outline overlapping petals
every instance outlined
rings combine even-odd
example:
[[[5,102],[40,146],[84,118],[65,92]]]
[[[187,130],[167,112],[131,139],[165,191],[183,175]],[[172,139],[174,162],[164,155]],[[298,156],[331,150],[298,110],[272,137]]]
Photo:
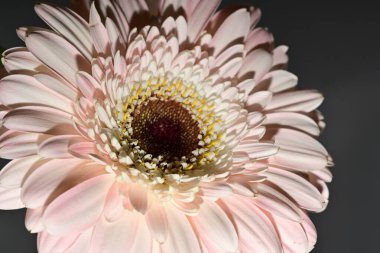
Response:
[[[26,227],[33,233],[38,233],[38,252],[153,252],[176,253],[218,252],[302,253],[311,251],[316,241],[316,231],[306,212],[322,212],[328,203],[328,190],[326,184],[333,179],[329,169],[334,163],[325,148],[316,140],[324,126],[323,117],[317,109],[324,99],[318,91],[296,89],[298,78],[286,70],[288,59],[286,46],[275,47],[272,33],[257,26],[262,12],[254,7],[234,7],[218,10],[219,0],[156,1],[139,0],[98,0],[93,3],[77,0],[74,10],[43,4],[36,5],[36,12],[52,29],[25,27],[18,29],[18,36],[25,41],[26,47],[10,49],[4,52],[2,62],[8,74],[0,81],[0,157],[12,160],[0,171],[0,209],[27,208]],[[159,111],[151,101],[171,102],[170,108],[180,107],[179,112],[188,111],[197,126],[197,148],[180,158],[167,159],[143,149],[142,140],[136,139],[134,126],[146,123],[134,123],[138,113],[146,108]],[[175,117],[164,111],[161,117]]]

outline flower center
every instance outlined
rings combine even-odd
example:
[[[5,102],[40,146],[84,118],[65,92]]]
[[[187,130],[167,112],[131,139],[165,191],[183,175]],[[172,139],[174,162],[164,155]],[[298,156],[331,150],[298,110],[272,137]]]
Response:
[[[223,121],[215,110],[216,96],[207,96],[207,92],[200,87],[183,81],[179,79],[168,79],[159,77],[150,79],[146,82],[128,84],[128,94],[118,106],[116,113],[118,119],[117,123],[120,127],[120,138],[123,149],[119,156],[128,156],[129,163],[134,163],[128,165],[142,172],[152,178],[162,177],[171,174],[184,174],[200,170],[205,171],[205,167],[217,161],[218,156],[224,145]]]
[[[132,123],[132,127],[133,131],[132,138],[137,140],[141,149],[154,156],[161,156],[167,161],[177,160],[183,157],[189,157],[194,150],[198,147],[198,136],[200,132],[197,121],[193,119],[193,118],[189,111],[183,107],[180,103],[172,100],[165,101],[157,99],[149,101],[134,112]]]

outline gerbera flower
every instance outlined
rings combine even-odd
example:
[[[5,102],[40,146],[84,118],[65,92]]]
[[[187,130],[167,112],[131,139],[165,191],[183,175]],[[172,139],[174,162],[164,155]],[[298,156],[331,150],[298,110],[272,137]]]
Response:
[[[0,208],[5,209],[27,208],[26,227],[33,233],[38,233],[38,250],[43,253],[50,252],[153,252],[174,253],[221,252],[292,253],[310,252],[316,241],[316,231],[306,211],[320,212],[325,209],[328,199],[326,183],[332,179],[328,168],[332,163],[327,151],[315,139],[324,125],[322,116],[316,109],[324,98],[316,91],[296,91],[297,77],[285,70],[288,59],[286,46],[275,47],[272,36],[266,29],[256,28],[261,11],[252,7],[234,7],[217,11],[220,1],[212,0],[190,1],[99,0],[91,4],[82,1],[77,10],[82,16],[69,9],[42,4],[36,5],[36,12],[53,30],[31,27],[18,29],[18,36],[25,41],[26,47],[10,49],[3,54],[3,64],[9,74],[0,81],[1,124],[0,157],[13,160],[0,172]]]

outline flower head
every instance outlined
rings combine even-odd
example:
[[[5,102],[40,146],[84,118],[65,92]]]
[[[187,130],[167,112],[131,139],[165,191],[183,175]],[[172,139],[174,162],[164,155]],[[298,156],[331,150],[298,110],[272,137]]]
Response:
[[[332,163],[329,154],[315,139],[324,125],[322,116],[316,109],[324,99],[318,92],[296,90],[297,77],[285,70],[288,59],[286,46],[275,47],[272,35],[265,29],[256,27],[260,17],[260,10],[250,7],[234,7],[217,11],[220,1],[211,0],[191,1],[98,0],[91,4],[83,2],[77,10],[82,16],[69,9],[42,4],[36,6],[36,13],[50,26],[51,30],[33,27],[19,28],[18,34],[25,42],[26,48],[14,48],[4,52],[3,63],[8,75],[0,81],[0,118],[1,122],[0,157],[13,160],[0,172],[0,207],[4,209],[27,208],[26,225],[31,232],[38,233],[39,252],[162,252],[166,253],[229,252],[310,252],[316,241],[315,229],[307,215],[307,211],[319,212],[325,209],[328,199],[327,183],[332,179],[328,168]]]

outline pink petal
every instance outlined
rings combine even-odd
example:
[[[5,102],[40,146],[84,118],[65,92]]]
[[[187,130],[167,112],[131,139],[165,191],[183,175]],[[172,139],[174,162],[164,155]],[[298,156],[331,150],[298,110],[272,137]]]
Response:
[[[50,138],[49,138],[40,144],[39,149],[39,153],[42,157],[47,158],[72,158],[73,156],[69,150],[69,147],[74,144],[79,142],[83,142],[84,140],[81,136],[75,135],[64,135],[62,136],[54,136]]]
[[[94,101],[94,98],[97,98],[96,94],[100,92],[101,88],[101,87],[98,83],[91,75],[86,72],[78,72],[77,75],[77,84],[79,89],[86,98],[90,101]]]
[[[272,98],[272,93],[268,91],[259,91],[261,92],[256,92],[249,96],[247,102],[246,101],[246,106],[247,110],[251,112],[258,111],[262,111],[270,102]]]
[[[280,129],[270,129],[268,132],[269,135],[273,135],[271,139],[275,141],[276,144],[288,149],[293,150],[298,150],[313,154],[318,153],[328,157],[328,153],[324,147],[317,140],[310,136],[302,132],[290,129],[278,128]]]
[[[323,100],[323,96],[319,92],[310,90],[303,90],[301,91],[292,91],[274,95],[271,102],[267,107],[266,110],[271,111],[271,110],[282,111],[293,111],[310,112],[314,110],[319,107]]]
[[[72,102],[59,94],[47,88],[40,83],[34,78],[30,76],[24,75],[11,75],[4,78],[0,81],[0,103],[9,106],[13,106],[19,104],[36,104],[53,107],[72,114],[74,113],[73,108]],[[20,92],[21,89],[24,92]]]
[[[303,213],[303,220],[302,224],[301,224],[306,234],[308,241],[309,247],[309,251],[311,251],[314,247],[317,241],[317,232],[315,227],[313,223],[310,219],[306,213]]]
[[[198,37],[201,33],[201,32],[206,26],[211,17],[217,9],[221,2],[221,0],[209,0],[205,1],[200,1],[198,5],[197,4],[192,14],[192,16],[188,22],[188,37],[190,42],[195,42]]]
[[[272,34],[266,29],[260,28],[258,28],[249,33],[245,45],[245,49],[249,52],[254,49],[261,48],[269,48],[272,46],[273,42],[274,39]]]
[[[78,159],[55,159],[46,162],[39,167],[30,174],[26,179],[22,186],[22,192],[21,197],[23,201],[28,208],[38,208],[49,203],[45,203],[52,197],[52,195],[64,181],[66,176],[74,169],[83,165],[83,161]]]
[[[62,237],[51,235],[46,232],[42,232],[38,234],[37,243],[38,248],[38,252],[45,253],[66,253],[68,248],[74,243],[78,236],[77,234],[71,235],[69,234]]]
[[[122,38],[121,32],[117,27],[113,20],[107,17],[105,23],[106,28],[111,46],[111,50],[113,55],[115,56],[118,51],[120,51],[124,54],[125,54],[126,48],[126,44],[123,37]]]
[[[239,72],[239,78],[254,78],[255,81],[258,81],[271,69],[273,61],[273,57],[270,53],[265,50],[261,49],[256,49],[247,55],[244,59],[242,63],[242,67]]]
[[[5,51],[3,54],[2,62],[7,72],[12,73],[24,73],[24,74],[28,73],[45,72],[43,71],[49,72],[48,68],[41,62],[31,53],[25,48],[13,48]]]
[[[269,159],[270,164],[290,169],[306,172],[316,170],[323,170],[328,164],[327,157],[318,153],[312,153],[307,150],[303,150],[293,149],[287,147],[283,147],[277,154]]]
[[[258,85],[259,88],[264,90],[268,90],[275,93],[281,92],[292,88],[296,86],[298,82],[298,77],[293,74],[284,70],[276,70],[268,73],[264,76]]]
[[[254,184],[253,187],[258,193],[256,198],[254,202],[256,205],[274,215],[297,222],[301,222],[302,218],[302,212],[299,207],[298,207],[290,200],[284,195],[270,186],[263,184]]]
[[[221,77],[225,79],[232,78],[237,74],[242,65],[242,58],[240,57],[236,57],[224,64],[218,69],[218,73]]]
[[[123,198],[120,192],[120,186],[118,183],[114,183],[114,184],[111,188],[108,194],[105,205],[104,214],[105,219],[110,222],[114,222],[124,215]]]
[[[69,152],[74,156],[84,159],[88,159],[90,154],[95,154],[97,153],[97,149],[95,143],[87,141],[82,141],[84,142],[79,142],[70,144],[69,148]]]
[[[274,145],[273,143],[255,142],[251,141],[253,142],[248,142],[239,144],[239,145],[233,150],[237,152],[242,151],[247,153],[251,159],[257,160],[258,159],[263,159],[272,156],[278,152],[279,148],[279,147]]]
[[[307,116],[303,114],[291,112],[273,112],[275,113],[270,113],[266,114],[265,126],[266,125],[270,125],[268,126],[275,125],[272,127],[279,127],[283,126],[284,127],[295,128],[305,132],[311,135],[318,136],[320,133],[320,129],[316,122],[314,120]]]
[[[38,73],[33,76],[40,82],[40,83],[59,94],[63,96],[64,96],[71,101],[76,101],[78,96],[78,93],[77,88],[65,80],[57,74],[52,73],[46,74],[42,73]]]
[[[251,7],[250,9],[251,25],[251,29],[255,28],[256,24],[257,25],[261,18],[262,14],[260,9],[259,8]]]
[[[90,252],[95,253],[101,253],[105,252],[120,253],[130,252],[134,244],[136,236],[136,231],[138,228],[140,222],[141,222],[137,213],[126,211],[121,219],[115,222],[110,223],[104,219],[100,219],[96,225],[93,233]]]
[[[104,174],[90,179],[78,185],[67,191],[55,199],[46,209],[44,216],[44,223],[48,232],[52,234],[59,235],[82,231],[95,223],[98,219],[103,210],[103,208],[106,196],[114,180],[112,175]]]
[[[139,212],[143,214],[147,211],[148,205],[148,193],[146,189],[143,186],[135,184],[136,185],[132,185],[129,190],[129,198],[130,202],[135,209]]]
[[[288,62],[289,58],[287,54],[288,48],[287,46],[279,46],[273,50],[273,68],[277,69],[286,67]]]
[[[42,133],[68,134],[72,134],[76,132],[72,125],[72,120],[70,115],[58,110],[52,108],[36,106],[26,106],[24,107],[20,107],[8,113],[4,118],[3,124],[6,128],[19,131]]]
[[[278,253],[282,252],[282,246],[275,230],[269,218],[257,207],[253,204],[253,200],[245,197],[237,197],[237,195],[223,199],[223,209],[230,214],[233,221],[234,221],[235,227],[238,233],[239,237],[240,250],[243,252],[250,252],[253,248],[257,252],[274,252]]]
[[[166,240],[168,236],[168,223],[167,216],[164,209],[160,204],[161,203],[152,203],[151,207],[149,209],[145,215],[146,221],[150,231],[153,237],[160,243],[164,243]]]
[[[130,29],[127,18],[128,18],[125,13],[126,12],[132,11],[132,15],[134,12],[130,9],[132,8],[124,9],[122,8],[123,4],[127,4],[127,2],[123,1],[118,1],[118,2],[107,0],[105,0],[97,3],[99,3],[100,10],[103,16],[106,17],[113,17],[113,21],[117,26],[120,34],[121,34],[124,41],[127,41]],[[146,1],[140,0],[140,2],[144,3]]]
[[[179,16],[176,20],[176,28],[178,40],[178,44],[181,45],[182,45],[182,43],[186,42],[187,37],[188,33],[188,28],[186,19],[182,16]]]
[[[21,187],[21,185],[25,177],[30,171],[36,163],[40,158],[39,156],[28,156],[30,157],[25,157],[18,159],[13,160],[10,162],[5,166],[4,166],[0,172],[0,185],[1,187],[10,188],[14,188]]]
[[[200,185],[200,191],[203,196],[207,198],[211,198],[211,199],[215,200],[221,197],[228,196],[233,194],[233,191],[231,187],[225,182],[219,182],[215,181],[213,182],[207,182],[203,184]]]
[[[236,44],[221,52],[221,54],[216,57],[215,62],[211,65],[213,65],[213,68],[217,69],[220,67],[229,60],[235,57],[242,57],[243,55],[244,49],[244,45],[242,44]]]
[[[27,209],[25,220],[25,225],[28,230],[32,233],[36,233],[41,232],[45,229],[44,228],[42,221],[42,216],[45,209],[45,207],[40,207],[42,208],[32,209]]]
[[[66,249],[65,253],[81,253],[90,252],[90,245],[93,231],[92,227],[84,232],[81,233],[77,238],[73,244],[67,249]]]
[[[43,139],[44,136],[39,134],[33,133],[26,133],[18,132],[11,130],[2,135],[3,138],[0,143],[0,157],[7,159],[13,159],[22,158],[26,156],[36,155],[38,152],[38,145],[39,139]]]
[[[310,182],[303,178],[291,172],[286,171],[281,169],[270,167],[268,171],[264,173],[268,176],[268,180],[279,186],[283,190],[299,204],[302,208],[313,211],[317,212],[323,210],[326,204],[326,201],[320,193]]]
[[[82,70],[87,72],[91,72],[91,65],[74,46],[58,35],[57,35],[52,32],[38,31],[29,34],[26,39],[25,42],[28,48],[34,55],[48,66],[54,70],[67,80],[74,84],[75,84],[76,80],[75,78],[78,71]]]
[[[309,252],[309,246],[307,237],[300,223],[284,219],[273,217],[274,223],[275,224],[281,240],[284,251],[284,253],[300,253]]]
[[[201,238],[205,237],[216,245],[224,251],[229,252],[235,252],[238,248],[238,239],[237,234],[234,228],[232,223],[222,209],[215,203],[211,201],[205,201],[202,205],[197,216],[190,218],[197,230],[199,235]]]
[[[0,209],[5,210],[11,210],[24,208],[25,206],[22,202],[20,198],[21,190],[20,188],[8,188],[0,187]]]
[[[154,241],[145,221],[144,217],[140,217],[138,228],[136,232],[136,237],[132,249],[128,252],[133,253],[152,253],[159,252],[153,250],[153,243]]]
[[[89,33],[89,29],[86,21],[78,15],[72,11],[57,7],[54,7],[47,4],[36,4],[35,9],[36,13],[54,30],[60,34],[68,41],[72,44],[76,46],[80,51],[88,60],[92,60],[92,42],[91,37]]]
[[[96,9],[94,1],[91,6],[90,13],[89,21],[90,31],[93,41],[95,48],[99,54],[108,55],[110,52],[110,42],[107,31],[103,24],[102,24],[100,16]]]
[[[186,253],[201,253],[199,242],[186,216],[182,212],[178,211],[175,207],[168,205],[165,209],[168,217],[170,217],[168,220],[168,229],[169,235],[166,241],[161,246],[162,250],[166,253],[179,253],[177,252]]]
[[[232,44],[239,40],[244,40],[249,32],[250,20],[249,14],[246,9],[239,9],[227,17],[215,33],[210,43],[210,47],[214,49],[213,55],[216,56],[218,55],[225,49]]]

